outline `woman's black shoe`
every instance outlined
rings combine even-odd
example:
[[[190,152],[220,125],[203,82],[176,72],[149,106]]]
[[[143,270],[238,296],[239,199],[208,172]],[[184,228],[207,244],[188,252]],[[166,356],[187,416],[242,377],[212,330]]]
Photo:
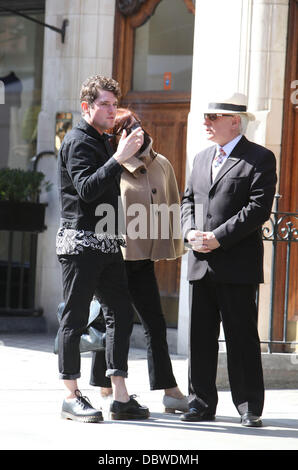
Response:
[[[131,396],[129,401],[125,403],[114,400],[110,406],[110,415],[111,419],[116,420],[144,419],[147,419],[150,415],[149,409],[146,407],[141,405]]]

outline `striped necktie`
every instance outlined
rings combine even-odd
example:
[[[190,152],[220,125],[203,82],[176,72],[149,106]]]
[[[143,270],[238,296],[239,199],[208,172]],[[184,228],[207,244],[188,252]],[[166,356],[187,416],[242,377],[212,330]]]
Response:
[[[214,168],[218,168],[223,162],[225,158],[226,154],[224,150],[223,150],[220,146],[219,151],[215,157],[213,162]]]

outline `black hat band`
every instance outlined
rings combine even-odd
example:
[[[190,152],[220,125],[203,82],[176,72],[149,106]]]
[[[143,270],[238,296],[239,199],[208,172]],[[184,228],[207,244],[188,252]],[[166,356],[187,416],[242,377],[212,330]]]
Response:
[[[209,103],[208,108],[209,109],[221,109],[229,111],[242,112],[246,112],[247,108],[247,106],[245,105],[237,105],[226,103]]]

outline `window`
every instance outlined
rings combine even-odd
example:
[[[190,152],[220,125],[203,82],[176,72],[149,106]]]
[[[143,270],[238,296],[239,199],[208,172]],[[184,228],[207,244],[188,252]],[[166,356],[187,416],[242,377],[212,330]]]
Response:
[[[194,15],[188,11],[183,0],[162,0],[157,7],[153,16],[143,25],[136,29],[135,36],[135,44],[133,74],[133,91],[175,91],[190,92],[191,88],[192,65],[193,51],[194,21]]]
[[[0,116],[0,167],[27,168],[29,159],[36,154],[37,128],[37,121],[41,103],[43,44],[44,28],[36,23],[12,13],[0,11],[0,81],[1,87]],[[26,14],[44,22],[44,10],[36,10],[26,11]],[[19,5],[11,0],[8,7],[16,9]]]

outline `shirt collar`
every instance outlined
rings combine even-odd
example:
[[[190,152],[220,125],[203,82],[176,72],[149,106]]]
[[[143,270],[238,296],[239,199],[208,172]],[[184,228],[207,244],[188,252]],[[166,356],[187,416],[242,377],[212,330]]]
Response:
[[[150,137],[150,141],[148,145],[141,154],[137,157],[133,156],[129,158],[126,162],[123,163],[123,165],[127,171],[128,171],[136,176],[138,176],[138,172],[136,171],[142,168],[148,168],[148,167],[152,162],[155,157],[155,154],[152,149],[153,140]]]
[[[81,118],[77,126],[79,128],[86,132],[89,135],[99,140],[103,140],[103,141],[107,140],[111,137],[110,135],[105,133],[101,134],[83,118]]]
[[[242,138],[242,134],[240,134],[237,136],[232,140],[226,144],[222,147],[218,145],[217,144],[217,148],[218,152],[220,147],[221,148],[225,151],[225,153],[228,158],[234,148],[240,140]]]

